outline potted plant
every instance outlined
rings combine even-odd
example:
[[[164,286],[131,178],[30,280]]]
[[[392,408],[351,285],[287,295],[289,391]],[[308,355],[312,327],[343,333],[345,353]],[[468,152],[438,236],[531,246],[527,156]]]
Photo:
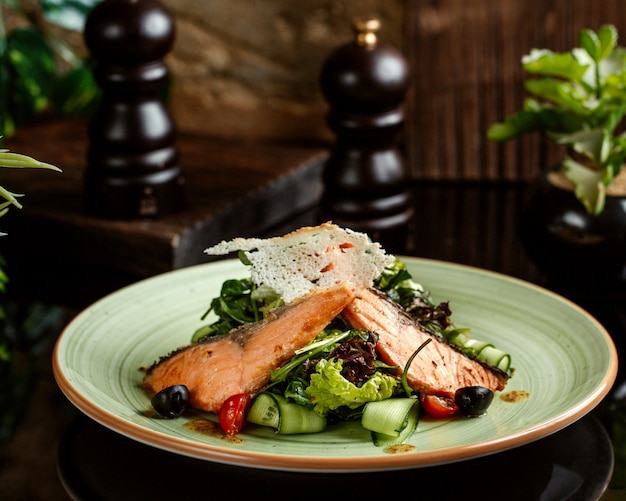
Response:
[[[626,194],[626,134],[623,129],[626,115],[626,49],[617,45],[619,33],[613,25],[604,25],[597,30],[583,29],[578,37],[580,45],[569,52],[559,53],[544,49],[534,49],[522,58],[522,68],[532,76],[524,82],[528,94],[522,109],[490,127],[487,132],[488,140],[507,141],[532,132],[538,132],[559,145],[566,146],[562,164],[544,174],[532,191],[521,222],[521,235],[531,258],[545,274],[565,281],[602,283],[626,281],[626,205],[619,199]]]

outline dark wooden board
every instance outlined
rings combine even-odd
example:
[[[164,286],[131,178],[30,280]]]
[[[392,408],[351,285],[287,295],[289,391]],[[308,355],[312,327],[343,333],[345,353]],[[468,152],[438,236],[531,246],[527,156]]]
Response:
[[[8,256],[10,273],[22,288],[27,282],[41,286],[42,274],[52,265],[67,270],[67,276],[81,274],[86,270],[106,281],[110,273],[127,276],[121,283],[208,261],[203,251],[207,246],[232,237],[257,235],[267,231],[289,217],[314,205],[321,194],[321,167],[327,152],[318,149],[279,144],[231,142],[198,136],[179,136],[177,143],[186,180],[186,209],[182,212],[158,219],[147,219],[126,221],[101,219],[87,214],[84,207],[83,182],[87,143],[85,123],[78,121],[53,121],[38,123],[25,128],[4,143],[7,148],[59,166],[63,173],[34,170],[6,170],[2,185],[13,192],[24,194],[22,210],[13,209],[1,220],[2,230],[9,233],[1,243],[2,253]],[[44,271],[33,271],[43,267]]]

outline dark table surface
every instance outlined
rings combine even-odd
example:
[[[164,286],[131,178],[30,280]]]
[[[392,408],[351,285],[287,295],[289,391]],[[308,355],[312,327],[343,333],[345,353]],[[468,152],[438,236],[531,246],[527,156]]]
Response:
[[[184,477],[179,491],[184,499],[203,486],[202,497],[215,498],[214,482],[239,483],[244,490],[258,484],[256,493],[263,498],[284,486],[321,485],[325,482],[337,493],[354,481],[363,489],[389,494],[378,474],[367,478],[358,474],[324,476],[289,472],[272,472],[214,464],[160,451],[117,435],[73,411],[54,386],[51,374],[46,366],[35,405],[31,405],[25,427],[0,455],[0,490],[14,494],[13,499],[39,499],[36,486],[27,484],[8,463],[15,461],[28,468],[24,447],[40,447],[39,461],[52,462],[58,484],[48,491],[52,500],[71,495],[77,499],[164,499],[176,484],[159,480],[170,474],[178,479]],[[495,489],[488,493],[480,491],[480,499],[598,499],[610,480],[614,457],[609,437],[601,423],[603,416],[595,410],[591,415],[565,429],[535,443],[489,457],[443,466],[387,474],[387,481],[425,486],[423,499],[434,499],[437,492],[446,491],[439,499],[453,499],[462,492],[470,499],[475,499],[465,486],[486,473],[489,480],[479,489]],[[558,284],[549,284],[528,260],[517,236],[517,220],[527,187],[523,184],[418,182],[412,187],[416,216],[403,241],[382,242],[391,252],[465,264],[514,276],[558,291]],[[55,280],[52,297],[63,303],[64,294],[72,298],[70,307],[77,311],[88,305],[93,298],[113,291],[119,286],[145,277],[124,272],[121,279],[90,284],[93,291],[77,301],[72,290],[76,281],[62,278],[76,263],[70,260],[65,266],[47,270],[47,280]],[[626,304],[621,297],[609,302],[588,298],[573,298],[600,320],[614,339],[621,357],[626,339]],[[273,215],[271,223],[254,229],[259,236],[277,235],[304,225],[318,223],[314,195],[311,202]],[[305,162],[307,156],[295,158],[299,174],[289,180],[304,189],[306,184],[318,191],[319,152],[310,151],[312,162]],[[30,442],[28,427],[39,426],[42,413],[55,417],[48,433],[35,434],[37,445]],[[250,222],[246,220],[240,236],[249,236]],[[20,274],[23,289],[28,290],[28,274]],[[624,372],[620,369],[616,391],[623,386]],[[275,203],[280,203],[280,194],[272,193]],[[237,234],[237,227],[231,226],[228,232]],[[31,492],[20,497],[20,488]],[[128,231],[127,238],[133,240],[133,231]],[[254,216],[263,220],[262,211]],[[93,261],[82,265],[94,267]]]
[[[77,499],[134,499],[179,493],[182,497],[193,496],[209,479],[238,485],[238,493],[244,497],[253,496],[268,500],[277,492],[296,492],[304,485],[323,485],[338,496],[352,494],[355,485],[367,485],[367,491],[374,496],[385,496],[391,483],[401,485],[406,482],[415,485],[421,499],[504,499],[508,500],[551,499],[599,499],[607,487],[614,463],[612,446],[606,431],[594,413],[563,430],[536,442],[502,453],[454,464],[393,472],[342,475],[268,471],[211,463],[156,450],[122,437],[85,418],[77,419],[64,435],[60,446],[59,472],[66,489]],[[394,252],[466,264],[496,271],[542,283],[542,278],[527,260],[517,240],[515,219],[523,199],[525,186],[460,184],[418,183],[413,189],[419,215],[405,241],[387,241],[385,247],[394,248]],[[316,224],[316,212],[314,207],[268,230],[268,234],[279,234],[306,224]],[[468,487],[487,471],[489,495],[482,488]],[[182,486],[156,479],[187,477]],[[612,325],[614,336],[624,337],[625,329]],[[298,495],[304,499],[318,498],[319,492]],[[455,482],[447,484],[443,496],[440,489],[453,477]],[[130,478],[124,475],[130,468],[135,471]]]

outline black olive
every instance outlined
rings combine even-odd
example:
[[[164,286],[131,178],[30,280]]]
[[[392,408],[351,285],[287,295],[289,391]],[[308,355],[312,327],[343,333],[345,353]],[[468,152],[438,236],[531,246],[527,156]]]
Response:
[[[187,386],[179,384],[167,387],[160,391],[151,399],[151,403],[156,412],[166,418],[175,418],[180,416],[187,409],[189,402],[189,392]]]
[[[479,416],[485,413],[493,400],[493,392],[486,387],[478,386],[471,386],[467,387],[461,388],[455,392],[455,402],[460,411],[467,416]]]

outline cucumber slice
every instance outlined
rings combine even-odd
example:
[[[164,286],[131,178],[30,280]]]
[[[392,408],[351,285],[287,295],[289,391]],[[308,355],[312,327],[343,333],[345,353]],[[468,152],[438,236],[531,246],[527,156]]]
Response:
[[[468,339],[463,347],[473,349],[477,356],[480,356],[483,351],[489,348],[494,348],[493,344],[484,341],[473,339]]]
[[[325,417],[321,416],[312,410],[305,407],[288,401],[284,397],[273,393],[265,392],[257,395],[254,400],[247,416],[248,422],[264,426],[272,427],[279,434],[288,434],[315,433],[323,431],[326,427],[327,422]]]
[[[416,405],[418,401],[416,398],[397,397],[379,401],[368,402],[364,407],[361,421],[361,425],[372,432],[379,433],[392,437],[398,437],[408,424],[408,418],[411,411]]]
[[[455,331],[450,335],[446,336],[449,342],[457,346],[463,347],[471,338],[465,333],[461,331]]]
[[[489,346],[484,349],[480,354],[478,358],[482,361],[492,366],[498,367],[498,368],[507,372],[510,368],[510,356],[502,351],[496,348]]]
[[[246,418],[248,422],[277,429],[280,421],[280,414],[279,407],[274,395],[270,393],[260,393],[255,398],[252,403],[251,407]]]
[[[279,425],[277,430],[278,434],[289,434],[316,433],[326,430],[327,418],[321,416],[311,409],[305,407],[288,401],[283,397],[275,395],[276,400],[278,403],[280,411],[280,418]]]
[[[419,419],[419,407],[417,399],[406,399],[409,400],[414,400],[413,404],[408,412],[406,425],[402,431],[396,436],[392,436],[372,431],[372,439],[375,446],[384,447],[403,443],[412,435],[417,428],[417,426]]]
[[[471,338],[464,333],[455,331],[451,335],[447,336],[448,341],[462,350],[471,350],[478,360],[508,373],[511,369],[511,359],[510,355],[495,347],[491,343]]]

